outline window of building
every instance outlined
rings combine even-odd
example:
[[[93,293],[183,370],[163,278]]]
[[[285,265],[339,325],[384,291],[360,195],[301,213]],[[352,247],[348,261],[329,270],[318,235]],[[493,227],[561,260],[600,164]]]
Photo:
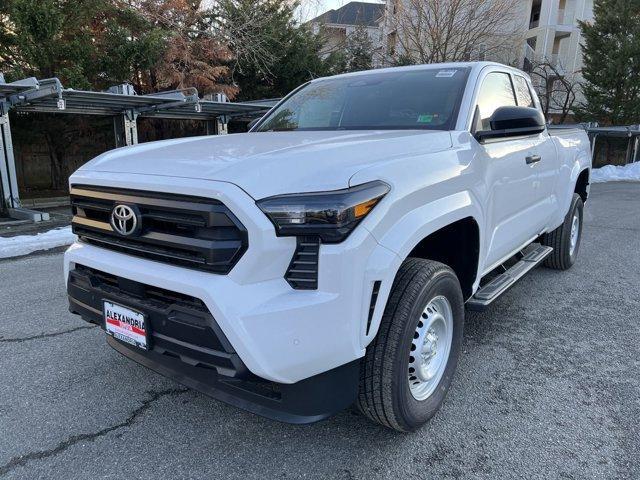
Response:
[[[392,56],[395,55],[396,51],[397,37],[397,32],[393,32],[387,35],[387,53]]]
[[[530,18],[529,28],[532,29],[538,27],[540,19],[541,13],[542,4],[541,0],[533,0],[531,9]]]
[[[485,61],[486,59],[486,51],[487,49],[485,45],[483,44],[479,44],[477,48],[477,57],[478,61]]]

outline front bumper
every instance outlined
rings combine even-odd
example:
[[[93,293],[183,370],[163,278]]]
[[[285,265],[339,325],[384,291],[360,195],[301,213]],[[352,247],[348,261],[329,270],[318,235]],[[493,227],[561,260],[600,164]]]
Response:
[[[272,382],[230,379],[191,367],[177,360],[164,357],[152,351],[148,352],[137,350],[108,336],[108,343],[117,351],[148,368],[191,388],[219,400],[259,415],[279,421],[296,424],[304,424],[316,422],[327,418],[351,405],[356,397],[358,389],[359,361],[354,361],[339,367],[293,384],[280,384]]]
[[[291,423],[309,423],[321,420],[347,407],[354,401],[358,386],[359,362],[355,361],[293,384],[281,384],[264,380],[249,372],[208,311],[195,299],[185,296],[180,296],[128,280],[79,266],[69,273],[67,288],[71,312],[104,329],[102,306],[104,300],[118,302],[145,314],[148,323],[150,350],[146,351],[126,344],[108,336],[107,341],[114,349],[133,360],[165,376],[215,398],[268,418]]]

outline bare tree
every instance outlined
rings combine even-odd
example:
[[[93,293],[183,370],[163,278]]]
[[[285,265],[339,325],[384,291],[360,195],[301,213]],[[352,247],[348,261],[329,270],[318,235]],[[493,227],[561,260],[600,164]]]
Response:
[[[227,48],[234,54],[225,59],[232,64],[237,64],[242,59],[252,62],[268,72],[271,64],[277,60],[268,44],[271,39],[259,34],[273,19],[264,15],[264,9],[252,8],[244,8],[252,2],[248,0],[114,0],[114,3],[134,8],[153,24],[172,30],[177,40],[174,45],[177,51],[182,48],[179,43],[188,44],[195,38],[209,42],[211,47],[215,47],[220,50]],[[294,0],[283,0],[282,8],[295,4]],[[279,15],[278,9],[273,9],[270,15]]]
[[[462,61],[487,57],[494,59],[501,54],[510,54],[521,38],[521,29],[517,19],[517,10],[522,6],[512,0],[393,0],[393,8],[388,10],[387,28],[394,33],[401,48],[393,53],[410,57],[418,63],[433,63],[451,61]]]
[[[579,75],[575,72],[567,72],[559,63],[545,59],[540,60],[535,60],[531,62],[529,73],[541,103],[544,114],[548,118],[552,115],[557,115],[559,123],[564,123],[575,105],[581,86]]]

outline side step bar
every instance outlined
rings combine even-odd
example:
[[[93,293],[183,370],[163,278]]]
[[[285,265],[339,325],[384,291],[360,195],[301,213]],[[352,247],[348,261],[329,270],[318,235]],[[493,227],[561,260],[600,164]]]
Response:
[[[530,249],[519,261],[503,273],[499,275],[477,291],[475,295],[467,301],[466,305],[469,310],[478,311],[484,311],[494,301],[504,293],[526,274],[543,262],[546,257],[553,251],[552,247],[538,245]]]

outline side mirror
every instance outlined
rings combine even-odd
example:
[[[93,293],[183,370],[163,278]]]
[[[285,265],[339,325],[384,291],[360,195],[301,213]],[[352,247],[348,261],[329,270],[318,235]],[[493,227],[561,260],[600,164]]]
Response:
[[[534,108],[518,106],[505,106],[497,109],[490,118],[490,122],[491,130],[477,131],[474,136],[480,142],[493,138],[500,138],[538,134],[544,131],[546,127],[545,119],[541,112]]]

